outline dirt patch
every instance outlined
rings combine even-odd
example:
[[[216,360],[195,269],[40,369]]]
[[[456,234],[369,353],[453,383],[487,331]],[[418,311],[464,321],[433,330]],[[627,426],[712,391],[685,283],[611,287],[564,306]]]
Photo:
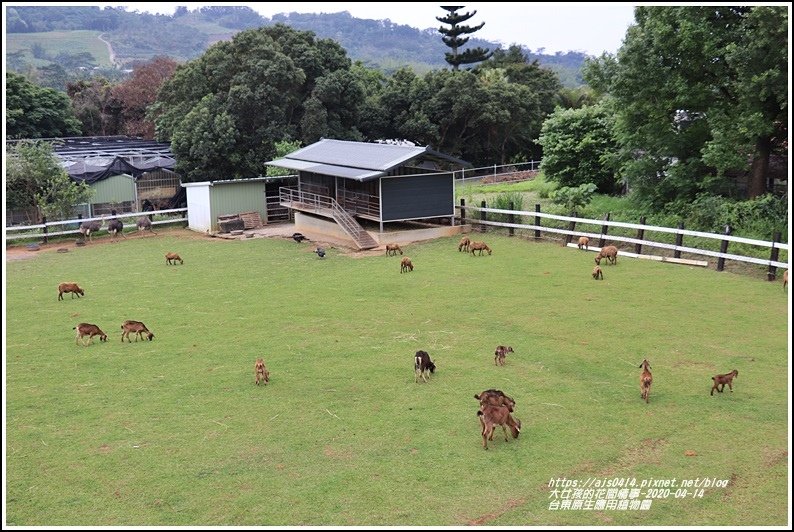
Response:
[[[471,526],[481,526],[488,522],[492,521],[495,519],[517,507],[523,505],[526,501],[523,499],[511,499],[503,506],[495,512],[483,515],[475,519],[469,521],[467,524]]]

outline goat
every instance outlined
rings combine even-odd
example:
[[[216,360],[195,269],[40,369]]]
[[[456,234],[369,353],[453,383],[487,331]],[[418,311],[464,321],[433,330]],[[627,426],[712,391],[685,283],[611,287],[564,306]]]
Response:
[[[600,265],[601,260],[605,257],[608,259],[609,263],[615,265],[617,259],[618,249],[614,246],[604,246],[601,250],[595,257],[595,261],[596,265]]]
[[[116,218],[114,218],[108,221],[108,231],[111,235],[111,238],[114,239],[119,233],[123,238],[127,238],[126,237],[123,232],[123,223]]]
[[[597,280],[599,279],[603,280],[603,272],[600,266],[596,265],[592,271],[592,275],[593,279]]]
[[[469,249],[473,257],[476,251],[480,250],[480,257],[483,253],[483,251],[487,251],[490,256],[492,252],[490,247],[484,242],[471,242]]]
[[[469,250],[469,247],[471,243],[471,241],[468,237],[464,236],[460,240],[458,248],[459,252],[465,250],[468,254]]]
[[[310,241],[309,239],[302,234],[295,232],[297,233],[293,233],[292,238],[296,243],[301,243],[303,240]]]
[[[495,352],[495,357],[494,359],[495,365],[504,365],[505,361],[505,357],[507,353],[514,353],[512,347],[508,346],[498,345]]]
[[[83,345],[86,346],[93,341],[93,336],[99,336],[101,341],[107,341],[107,336],[97,325],[85,323],[80,323],[72,329],[76,331],[76,345],[84,337],[89,336],[88,342],[84,342]]]
[[[783,275],[783,289],[785,290],[787,286],[788,282],[788,270],[786,270]]]
[[[63,282],[58,285],[59,296],[58,294],[58,300],[63,300],[63,293],[72,293],[72,297],[73,299],[76,293],[79,299],[80,296],[84,296],[84,290],[75,283],[68,282]]]
[[[505,394],[500,390],[488,389],[478,395],[474,395],[474,398],[480,401],[480,406],[484,407],[489,405],[494,406],[506,406],[512,413],[516,403],[513,399]]]
[[[578,247],[581,251],[581,249],[588,250],[589,242],[589,238],[585,236],[583,236],[578,239]]]
[[[142,322],[131,320],[127,320],[122,324],[121,329],[123,330],[121,340],[123,342],[125,335],[130,343],[131,343],[129,336],[130,332],[136,333],[136,343],[139,337],[142,339],[145,333],[150,342],[154,337],[154,334],[148,330],[148,329]]]
[[[514,419],[506,406],[497,406],[489,405],[481,408],[477,413],[481,424],[482,430],[483,446],[486,451],[488,449],[487,440],[492,439],[496,424],[502,427],[505,437],[505,441],[509,441],[507,431],[509,425],[514,440],[519,437],[521,426],[520,420]]]
[[[400,273],[408,272],[412,272],[413,270],[413,265],[410,258],[408,257],[404,257],[401,261],[401,266]]]
[[[641,394],[641,398],[645,400],[647,405],[648,401],[648,398],[652,382],[652,375],[650,371],[650,363],[645,358],[639,367],[643,368],[640,378]]]
[[[434,373],[436,366],[431,360],[427,352],[421,350],[416,352],[415,357],[415,382],[418,382],[420,376],[426,383],[430,373]]]
[[[92,234],[100,230],[103,224],[104,220],[93,220],[91,221],[85,221],[80,224],[79,228],[79,232],[83,235],[84,240],[86,236],[92,243]]]
[[[403,252],[401,248],[398,244],[394,243],[391,244],[387,244],[385,250],[386,248],[386,254],[394,256],[398,251],[403,256]]]
[[[732,382],[733,378],[738,376],[738,370],[734,369],[730,373],[718,375],[712,377],[713,385],[710,394],[712,396],[715,389],[720,393],[722,393],[724,389],[725,384],[729,384],[728,385],[732,394]]]
[[[152,230],[152,222],[148,216],[143,216],[138,218],[136,222],[136,226],[138,231],[144,231],[148,230],[154,235],[158,234]]]
[[[176,253],[170,252],[165,255],[166,260],[166,264],[176,264],[176,261],[179,261],[181,265],[182,263],[183,265],[183,259]]]
[[[258,358],[255,363],[255,381],[256,385],[260,385],[260,381],[263,381],[266,385],[269,381],[269,372],[266,367],[263,358]]]

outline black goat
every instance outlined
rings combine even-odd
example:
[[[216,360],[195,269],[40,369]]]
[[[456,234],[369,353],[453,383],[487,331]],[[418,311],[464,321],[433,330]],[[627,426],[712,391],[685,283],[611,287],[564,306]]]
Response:
[[[430,373],[434,373],[436,366],[431,360],[427,352],[421,350],[416,352],[415,359],[415,382],[418,382],[419,376],[426,382]]]

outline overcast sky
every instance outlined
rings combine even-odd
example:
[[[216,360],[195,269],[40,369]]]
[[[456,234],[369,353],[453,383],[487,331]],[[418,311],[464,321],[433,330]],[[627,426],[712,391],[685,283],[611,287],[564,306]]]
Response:
[[[462,12],[478,12],[465,24],[473,26],[485,21],[485,26],[476,33],[477,37],[507,45],[515,43],[523,45],[534,51],[543,48],[547,53],[579,51],[598,56],[604,51],[615,53],[621,45],[627,28],[633,21],[633,3],[489,3],[466,3]],[[73,2],[69,5],[127,6],[129,10],[146,11],[172,15],[177,6],[184,5],[190,10],[209,5],[247,5],[268,18],[279,13],[300,12],[333,13],[347,11],[354,17],[368,19],[388,19],[394,23],[408,25],[419,29],[436,28],[442,25],[435,18],[446,14],[439,3],[417,2],[294,2],[206,3],[184,2],[122,3],[109,4]]]

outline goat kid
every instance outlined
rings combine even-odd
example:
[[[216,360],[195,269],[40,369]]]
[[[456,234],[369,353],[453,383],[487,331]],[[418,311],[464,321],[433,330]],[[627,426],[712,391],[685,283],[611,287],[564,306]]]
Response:
[[[487,443],[490,438],[492,440],[496,424],[502,427],[505,437],[505,442],[509,441],[506,427],[510,427],[513,438],[516,439],[520,435],[521,424],[520,420],[514,419],[506,406],[495,406],[489,405],[481,408],[477,413],[481,424],[482,430],[483,446],[485,450],[489,449]]]
[[[170,252],[165,255],[166,260],[166,264],[176,264],[177,260],[181,264],[183,264],[183,261],[180,256],[176,253],[175,253]]]
[[[269,372],[266,367],[263,358],[258,358],[255,363],[255,381],[256,385],[260,385],[260,381],[263,381],[266,385],[269,381]]]
[[[615,246],[604,246],[601,250],[595,257],[595,261],[596,265],[600,265],[601,260],[606,257],[611,265],[615,265],[617,260],[618,250]]]
[[[79,287],[77,283],[60,283],[58,286],[59,295],[58,296],[58,300],[63,300],[63,293],[72,293],[71,298],[73,298],[76,293],[79,299],[80,296],[84,296],[84,290]]]
[[[467,237],[463,236],[460,241],[458,248],[459,252],[462,251],[469,252],[469,247],[471,243],[471,240]]]
[[[404,257],[401,261],[401,266],[400,273],[405,273],[414,271],[413,270],[413,265],[410,258],[406,257]]]
[[[420,376],[426,383],[431,373],[434,373],[436,366],[431,360],[427,352],[420,350],[415,353],[415,383],[418,383]]]
[[[491,406],[504,406],[508,408],[510,412],[513,412],[516,403],[513,399],[505,394],[500,390],[492,389],[488,389],[479,394],[474,395],[474,398],[480,401],[480,407]]]
[[[505,357],[507,353],[513,353],[513,347],[500,345],[496,347],[495,353],[495,357],[494,359],[495,365],[505,365]]]
[[[650,371],[650,363],[645,358],[639,367],[643,368],[640,378],[641,394],[641,398],[645,400],[647,405],[648,401],[648,398],[652,382],[652,375]]]
[[[107,341],[107,336],[97,325],[85,323],[80,323],[72,329],[76,331],[76,344],[78,344],[81,339],[87,336],[89,341],[82,343],[86,347],[89,343],[93,343],[93,337],[98,335],[101,341]]]
[[[136,343],[140,337],[142,340],[144,333],[150,342],[154,338],[154,334],[148,330],[148,328],[141,322],[133,320],[127,320],[122,324],[121,329],[123,330],[121,340],[123,342],[125,335],[130,344],[133,341],[129,338],[130,333],[136,333]]]
[[[600,266],[596,265],[592,271],[592,275],[593,279],[597,280],[599,279],[603,280],[603,272]]]
[[[729,388],[732,394],[732,379],[738,376],[738,370],[734,369],[730,373],[718,375],[712,377],[713,385],[710,394],[712,396],[715,389],[720,393],[722,393],[724,389],[725,384],[728,384]]]
[[[493,254],[491,248],[484,242],[471,242],[469,249],[473,257],[476,251],[480,251],[479,255],[482,257],[483,251],[487,251],[489,255]]]
[[[386,247],[386,254],[394,256],[398,252],[402,255],[403,255],[403,251],[399,245],[395,243],[396,244],[387,244]]]
[[[584,236],[583,236],[578,239],[578,249],[582,250],[580,249],[588,250],[589,242],[589,238]]]

